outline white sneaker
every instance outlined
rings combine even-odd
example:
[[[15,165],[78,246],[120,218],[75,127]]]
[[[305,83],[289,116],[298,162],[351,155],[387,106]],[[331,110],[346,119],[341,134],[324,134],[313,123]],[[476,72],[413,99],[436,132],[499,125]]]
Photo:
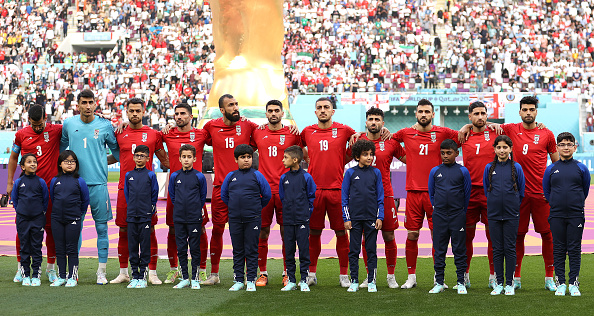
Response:
[[[106,278],[106,273],[104,272],[97,272],[97,284],[102,285],[104,285],[108,283],[107,279]]]
[[[128,274],[126,274],[120,273],[117,277],[109,282],[109,283],[113,284],[128,283],[130,282],[130,278]]]
[[[360,283],[359,288],[367,288],[368,286],[368,281],[366,277],[362,283]]]
[[[392,275],[387,275],[387,279],[388,287],[392,289],[400,287],[399,286],[399,285],[395,279],[395,275],[391,274]]]
[[[348,275],[339,275],[339,278],[340,286],[344,288],[349,288],[351,286],[351,282]]]
[[[307,280],[307,284],[308,286],[312,286],[317,285],[317,280],[316,273],[309,273],[306,280]]]
[[[417,286],[416,278],[416,274],[409,274],[407,280],[401,287],[403,289],[409,289]]]
[[[155,285],[161,285],[162,283],[162,281],[158,278],[157,274],[153,274],[149,273],[148,276],[148,283]]]
[[[200,283],[203,285],[215,285],[220,283],[220,279],[218,275],[219,274],[215,274],[211,273],[211,275],[204,281]]]

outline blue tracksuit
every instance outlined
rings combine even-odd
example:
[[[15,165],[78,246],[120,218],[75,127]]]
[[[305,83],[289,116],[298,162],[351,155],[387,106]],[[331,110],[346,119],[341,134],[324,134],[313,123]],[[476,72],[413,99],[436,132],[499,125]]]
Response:
[[[20,242],[20,248],[22,272],[23,277],[39,278],[41,273],[42,253],[42,245],[44,229],[46,222],[45,214],[49,200],[49,195],[47,186],[44,180],[34,174],[28,175],[24,174],[14,182],[11,198],[16,212],[16,222],[17,232]]]
[[[514,161],[517,176],[515,183],[517,187],[517,191],[514,190],[514,183],[512,176],[511,160],[507,159],[504,163],[497,160],[491,181],[489,181],[489,171],[493,163],[490,163],[486,165],[483,177],[483,183],[485,194],[487,198],[487,216],[489,220],[489,228],[493,249],[493,260],[498,284],[503,285],[504,280],[508,286],[513,284],[513,278],[516,262],[516,242],[519,223],[520,208],[521,202],[524,196],[525,180],[521,165]],[[505,279],[503,272],[504,257],[505,259]]]
[[[261,210],[267,205],[271,198],[271,188],[267,181],[259,171],[250,168],[248,169],[241,169],[231,172],[226,176],[221,188],[221,199],[228,207],[229,229],[232,242],[233,252],[233,263],[235,282],[244,282],[244,267],[246,267],[247,273],[247,281],[256,281],[258,265],[258,246],[261,222]]]
[[[301,280],[303,283],[308,275],[310,262],[309,249],[309,221],[313,208],[313,203],[315,198],[316,186],[311,175],[301,168],[297,170],[290,170],[281,176],[279,184],[279,196],[282,202],[283,212],[284,241],[286,257],[285,261],[287,269],[287,275],[290,282],[296,283],[295,245],[297,244],[299,249],[300,271]]]
[[[543,192],[550,205],[550,212],[549,221],[553,238],[553,248],[555,272],[560,284],[564,284],[566,280],[565,275],[565,266],[566,254],[568,255],[570,268],[569,277],[569,284],[577,283],[581,264],[581,244],[585,221],[584,210],[585,200],[588,196],[590,183],[590,174],[587,166],[572,158],[567,160],[560,160],[548,166],[543,177]]]
[[[126,173],[124,185],[124,192],[127,204],[128,242],[130,265],[132,269],[132,275],[134,279],[143,279],[146,277],[147,267],[150,261],[150,251],[151,243],[150,239],[151,229],[151,219],[156,210],[156,205],[158,198],[159,186],[154,172],[144,168],[136,168]]]
[[[468,169],[454,162],[453,164],[442,164],[433,168],[430,172],[428,183],[428,191],[433,208],[433,247],[435,251],[434,258],[434,266],[436,283],[443,285],[444,281],[445,259],[450,238],[456,267],[457,282],[464,285],[464,274],[467,267],[466,244],[466,234],[465,230],[466,222],[466,213],[471,193],[471,179]]]
[[[187,254],[189,245],[192,260],[192,279],[197,279],[200,260],[201,255],[200,250],[200,241],[202,230],[202,218],[203,207],[206,201],[207,191],[206,179],[202,173],[192,168],[189,170],[179,170],[171,174],[168,193],[169,192],[173,208],[173,217],[178,258],[184,280],[189,278],[187,262],[188,262]]]
[[[89,191],[86,183],[82,177],[74,178],[71,173],[66,173],[52,179],[50,186],[50,197],[52,201],[52,211],[51,215],[52,231],[55,242],[56,250],[56,257],[60,278],[65,279],[68,271],[68,278],[77,278],[78,267],[79,263],[78,250],[78,243],[81,233],[82,219],[89,205]]]
[[[342,198],[343,218],[344,222],[351,221],[349,260],[349,264],[351,275],[351,282],[358,283],[358,264],[361,245],[361,240],[363,233],[365,240],[365,247],[368,257],[367,263],[368,271],[368,283],[374,283],[377,269],[377,256],[376,252],[377,244],[377,229],[375,225],[377,219],[384,220],[384,193],[381,174],[379,170],[369,166],[361,167],[357,165],[346,171],[342,185]]]

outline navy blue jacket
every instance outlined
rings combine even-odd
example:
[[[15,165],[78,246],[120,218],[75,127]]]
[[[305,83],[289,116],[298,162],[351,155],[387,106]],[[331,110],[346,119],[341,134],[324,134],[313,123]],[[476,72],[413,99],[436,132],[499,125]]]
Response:
[[[431,202],[434,208],[434,212],[442,212],[445,214],[454,214],[467,211],[472,186],[471,178],[468,169],[456,163],[450,165],[442,164],[435,167],[430,171],[428,182],[428,191]]]
[[[362,168],[357,165],[347,170],[345,173],[342,185],[342,197],[343,221],[360,220],[369,220],[384,219],[384,193],[381,172],[374,167],[368,166]]]
[[[543,182],[543,192],[550,205],[550,217],[570,218],[577,217],[581,218],[584,217],[584,212],[585,200],[588,196],[590,184],[590,174],[588,168],[582,163],[572,158],[568,160],[560,160],[548,166],[544,173]]]
[[[226,176],[221,188],[221,198],[224,203],[228,205],[228,213],[229,221],[238,222],[248,222],[261,217],[261,210],[267,205],[271,198],[271,188],[264,176],[259,172],[250,167],[249,169],[241,169],[231,172]]]
[[[283,225],[299,225],[308,223],[313,209],[313,203],[315,198],[316,186],[314,181],[310,174],[301,168],[297,170],[290,170],[281,176],[279,184],[279,196],[282,202],[283,216]]]
[[[206,201],[207,191],[207,185],[205,177],[200,171],[193,169],[187,170],[181,169],[171,174],[169,184],[168,190],[173,207],[173,221],[181,223],[202,223],[203,217],[202,210]]]
[[[484,191],[487,198],[487,215],[489,219],[498,220],[509,220],[519,218],[520,206],[522,200],[524,196],[525,184],[525,178],[522,168],[519,163],[514,162],[517,174],[516,182],[518,191],[516,192],[513,187],[511,164],[509,159],[504,162],[497,161],[492,178],[492,189],[489,193],[488,189],[490,184],[488,178],[489,172],[492,162],[486,165],[484,170],[483,181]]]
[[[52,209],[51,218],[63,222],[67,222],[80,220],[87,211],[89,203],[89,193],[87,185],[82,177],[74,178],[71,173],[65,174],[53,178],[50,184],[50,196],[52,203]]]
[[[124,185],[124,192],[127,204],[127,222],[139,223],[151,221],[151,218],[156,210],[156,204],[158,199],[159,187],[155,173],[144,167],[142,168],[136,168],[126,173]]]
[[[13,189],[11,195],[13,206],[17,214],[28,220],[31,220],[46,213],[49,200],[49,194],[47,185],[43,179],[34,174],[32,175],[25,175],[23,172],[23,175],[14,181]]]

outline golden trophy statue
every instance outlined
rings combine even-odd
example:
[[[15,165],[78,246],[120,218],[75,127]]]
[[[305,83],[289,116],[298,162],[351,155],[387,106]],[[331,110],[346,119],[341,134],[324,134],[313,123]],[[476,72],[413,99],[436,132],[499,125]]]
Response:
[[[214,63],[214,80],[208,100],[208,107],[218,107],[218,98],[224,94],[232,94],[242,106],[263,106],[271,99],[279,99],[286,105],[288,100],[281,55],[284,39],[283,10],[283,0],[215,0],[210,2],[212,10],[214,44],[216,52]]]

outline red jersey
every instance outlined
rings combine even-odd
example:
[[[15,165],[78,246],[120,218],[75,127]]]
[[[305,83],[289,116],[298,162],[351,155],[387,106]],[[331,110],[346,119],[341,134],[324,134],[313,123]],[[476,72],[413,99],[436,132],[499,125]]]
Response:
[[[526,181],[525,193],[543,194],[542,183],[545,170],[547,166],[547,154],[556,153],[556,143],[554,135],[549,129],[540,129],[536,128],[529,130],[524,128],[522,123],[515,123],[501,125],[506,134],[510,137],[513,143],[513,159],[522,166]]]
[[[350,138],[355,132],[351,127],[335,122],[334,121],[330,128],[323,129],[319,128],[317,124],[311,125],[303,129],[301,136],[303,146],[307,146],[310,159],[308,171],[314,180],[318,189],[341,189],[342,185],[344,170],[347,144]]]
[[[406,187],[406,191],[428,191],[428,182],[429,174],[432,168],[442,163],[440,152],[440,145],[446,139],[452,139],[457,142],[458,132],[448,128],[434,125],[430,131],[426,132],[421,132],[411,128],[403,128],[393,135],[393,139],[399,142],[403,142],[407,158]]]
[[[167,135],[160,133],[167,147],[170,169],[172,173],[183,168],[179,159],[179,150],[183,144],[190,144],[196,148],[196,160],[192,167],[202,173],[202,160],[205,141],[206,143],[206,134],[203,130],[194,128],[188,132],[179,132],[177,128],[173,128]]]
[[[281,175],[290,170],[285,168],[282,162],[285,149],[293,145],[297,145],[301,146],[301,140],[299,135],[291,134],[288,127],[284,127],[276,131],[271,131],[267,125],[265,129],[258,129],[254,130],[251,140],[251,145],[257,147],[259,158],[259,170],[269,182],[272,193],[278,193],[278,188]]]
[[[494,161],[495,155],[493,143],[497,135],[492,131],[486,129],[482,132],[473,132],[471,131],[467,141],[461,146],[462,150],[464,165],[469,171],[473,186],[483,186],[483,177],[485,166],[489,163]]]
[[[41,134],[36,134],[30,126],[24,128],[16,132],[12,150],[14,152],[21,155],[29,153],[35,154],[37,160],[38,166],[36,174],[48,183],[57,175],[57,164],[59,153],[59,149],[62,132],[62,125],[58,125],[47,123],[44,130]]]
[[[384,197],[393,197],[393,190],[391,182],[391,175],[390,166],[394,157],[399,159],[406,155],[405,151],[400,144],[392,139],[385,141],[381,139],[371,140],[375,145],[375,156],[372,165],[377,168],[381,172],[384,191]],[[366,134],[363,134],[360,139],[368,139]]]
[[[213,152],[215,172],[215,177],[213,185],[222,185],[224,179],[228,173],[239,168],[234,157],[234,150],[237,145],[244,144],[250,144],[251,135],[258,125],[250,121],[239,121],[228,127],[224,122],[222,117],[207,122],[204,126],[204,130],[206,133],[207,144],[213,146]]]
[[[118,189],[124,189],[124,182],[126,173],[133,170],[136,166],[133,157],[134,151],[138,145],[145,145],[149,147],[149,159],[146,166],[148,170],[153,170],[153,156],[155,152],[164,149],[162,137],[159,132],[147,126],[144,126],[139,129],[133,129],[128,126],[120,133],[115,135],[120,149],[120,174],[118,186]]]

